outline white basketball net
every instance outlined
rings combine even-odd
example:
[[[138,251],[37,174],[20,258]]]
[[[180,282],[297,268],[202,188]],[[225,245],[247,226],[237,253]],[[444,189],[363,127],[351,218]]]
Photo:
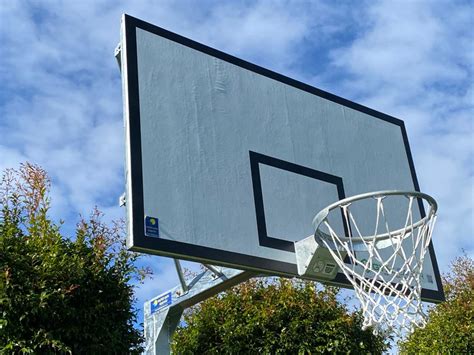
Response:
[[[430,242],[432,232],[436,218],[436,202],[430,197],[420,193],[392,192],[382,193],[370,194],[357,198],[342,200],[342,204],[335,204],[316,216],[315,222],[323,212],[323,219],[317,222],[315,237],[317,242],[324,245],[330,252],[340,269],[351,283],[361,304],[364,318],[363,325],[364,329],[370,326],[374,326],[374,334],[380,330],[390,328],[398,335],[402,335],[405,331],[410,332],[416,327],[424,327],[425,321],[421,300],[422,276],[424,258]],[[351,203],[356,200],[365,199],[369,197],[374,198],[376,205],[376,219],[373,236],[363,236],[360,231],[355,217],[350,210]],[[391,232],[384,208],[384,198],[389,195],[402,195],[407,197],[408,205],[405,226],[400,229]],[[331,226],[326,217],[329,212],[335,205],[342,211],[343,218],[348,236],[338,235]],[[413,213],[414,202],[418,197],[426,200],[425,196],[429,198],[430,210],[426,217],[414,222]],[[357,251],[364,251],[364,258],[357,258]],[[323,225],[327,228],[329,234],[318,230]],[[347,255],[350,260],[350,264],[343,262]]]

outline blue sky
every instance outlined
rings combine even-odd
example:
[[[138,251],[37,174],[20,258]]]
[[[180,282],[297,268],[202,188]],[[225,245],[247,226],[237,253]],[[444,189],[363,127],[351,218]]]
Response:
[[[474,147],[473,123],[474,7],[470,1],[311,1],[14,1],[0,1],[0,170],[28,161],[39,164],[48,171],[52,179],[53,218],[64,219],[73,227],[81,214],[88,215],[96,204],[110,219],[124,217],[124,209],[118,207],[118,199],[124,189],[121,78],[113,53],[119,41],[121,13],[126,13],[255,63],[404,120],[407,128],[421,189],[435,197],[440,205],[438,223],[433,236],[440,268],[446,271],[451,260],[465,252],[474,257],[473,233],[474,213],[473,155]],[[143,261],[154,269],[156,275],[137,290],[138,308],[146,300],[178,284],[172,261],[158,257],[147,257]],[[71,235],[73,228],[64,226],[64,232]]]

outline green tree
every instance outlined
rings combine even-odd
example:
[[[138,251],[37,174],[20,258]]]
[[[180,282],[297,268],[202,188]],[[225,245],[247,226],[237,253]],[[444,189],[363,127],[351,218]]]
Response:
[[[388,337],[382,334],[374,335],[371,329],[362,330],[362,319],[359,312],[351,313],[337,300],[338,290],[334,288],[319,289],[314,282],[294,281],[281,278],[274,282],[267,282],[261,279],[249,281],[202,302],[185,314],[185,325],[178,327],[173,339],[173,351],[178,354],[261,354],[294,354],[329,353],[380,354],[389,347]]]
[[[136,255],[128,252],[124,246],[123,223],[108,225],[101,221],[102,214],[95,209],[89,220],[84,219],[77,225],[75,238],[69,239],[62,236],[59,225],[52,222],[48,217],[50,202],[48,195],[50,184],[46,173],[39,167],[25,163],[17,170],[8,170],[4,173],[0,189],[0,353],[95,353],[140,353],[143,340],[140,331],[134,327],[136,313],[133,307],[133,289],[129,282],[133,278],[144,278],[146,271],[135,267]]]
[[[451,266],[451,272],[443,276],[443,283],[446,296],[446,302],[438,304],[430,310],[426,327],[417,329],[399,344],[400,351],[407,354],[420,353],[447,354],[474,354],[474,260],[466,256],[462,256],[454,260]]]

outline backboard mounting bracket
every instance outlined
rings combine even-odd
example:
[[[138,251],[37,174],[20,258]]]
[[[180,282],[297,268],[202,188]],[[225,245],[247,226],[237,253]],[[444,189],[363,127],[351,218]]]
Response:
[[[121,43],[119,43],[116,47],[114,51],[114,56],[117,62],[120,69],[121,69]]]
[[[295,243],[295,247],[298,270],[298,274],[303,277],[308,277],[312,278],[316,277],[322,279],[333,280],[336,276],[339,270],[339,268],[327,248],[326,248],[317,244],[313,235]]]
[[[126,193],[124,193],[120,196],[119,201],[119,206],[122,207],[126,206]]]

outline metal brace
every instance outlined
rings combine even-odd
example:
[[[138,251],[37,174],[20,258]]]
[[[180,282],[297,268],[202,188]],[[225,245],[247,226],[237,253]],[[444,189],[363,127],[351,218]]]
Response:
[[[119,67],[120,70],[121,68],[121,43],[119,43],[116,47],[114,51],[114,57],[115,57]]]
[[[181,286],[184,295],[185,294],[189,291],[189,288],[187,284],[186,283],[185,277],[179,260],[177,259],[173,259],[175,264],[175,266],[178,276]]]
[[[126,193],[124,193],[120,196],[119,201],[119,206],[122,207],[126,205]]]
[[[213,265],[207,264],[202,264],[203,266],[209,270],[214,274],[215,278],[224,277],[226,276],[218,269]]]

